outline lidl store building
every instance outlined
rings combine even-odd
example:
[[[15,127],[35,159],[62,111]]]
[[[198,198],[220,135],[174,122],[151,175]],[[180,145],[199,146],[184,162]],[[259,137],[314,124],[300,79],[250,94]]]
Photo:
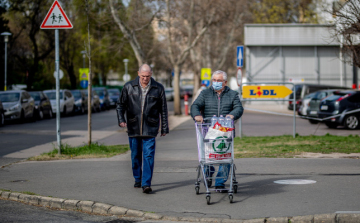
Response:
[[[340,43],[334,40],[331,33],[334,27],[327,25],[291,24],[245,24],[245,36],[246,76],[249,81],[254,82],[299,82],[319,84],[352,87],[353,83],[353,73],[358,71],[350,65],[345,63],[340,60],[341,54]]]

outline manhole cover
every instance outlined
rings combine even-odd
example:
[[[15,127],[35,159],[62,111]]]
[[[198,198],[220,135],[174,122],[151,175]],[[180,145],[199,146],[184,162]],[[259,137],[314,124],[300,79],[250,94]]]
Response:
[[[313,180],[296,179],[290,179],[292,180],[282,180],[274,181],[274,183],[279,184],[297,185],[309,184],[313,184],[317,182]]]

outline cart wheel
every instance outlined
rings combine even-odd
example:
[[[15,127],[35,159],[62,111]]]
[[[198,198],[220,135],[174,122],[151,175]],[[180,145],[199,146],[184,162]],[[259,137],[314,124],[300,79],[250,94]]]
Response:
[[[210,201],[211,197],[208,195],[207,197],[206,195],[207,204],[210,205]]]
[[[233,188],[234,193],[237,193],[238,187],[237,185],[234,185]]]
[[[229,195],[230,204],[231,203],[233,203],[233,195]]]
[[[196,186],[195,189],[197,196],[199,193],[199,191],[200,187],[198,186]]]

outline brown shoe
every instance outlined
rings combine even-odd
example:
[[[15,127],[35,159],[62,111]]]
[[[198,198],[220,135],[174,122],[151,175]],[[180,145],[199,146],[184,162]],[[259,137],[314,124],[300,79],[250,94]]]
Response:
[[[152,192],[152,189],[149,187],[145,186],[144,188],[143,186],[143,193],[144,193],[148,194]]]

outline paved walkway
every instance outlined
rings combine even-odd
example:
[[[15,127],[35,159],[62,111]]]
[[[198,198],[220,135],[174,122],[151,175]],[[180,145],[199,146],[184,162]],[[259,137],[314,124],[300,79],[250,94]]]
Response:
[[[69,160],[42,162],[22,162],[0,169],[0,188],[15,191],[30,191],[40,195],[80,201],[91,201],[93,205],[99,203],[125,207],[131,213],[138,213],[141,217],[153,212],[161,216],[172,216],[166,220],[198,221],[210,218],[215,222],[227,222],[221,219],[255,219],[247,222],[263,222],[266,217],[268,222],[272,222],[270,216],[291,216],[308,215],[307,219],[319,219],[334,220],[336,216],[335,211],[359,211],[360,201],[354,194],[360,194],[360,179],[356,177],[359,173],[360,161],[356,159],[243,159],[235,160],[239,185],[239,193],[234,196],[234,203],[230,205],[227,194],[212,193],[212,205],[206,205],[203,185],[201,185],[200,195],[195,195],[194,184],[196,176],[196,168],[198,164],[195,133],[193,121],[188,117],[170,117],[172,132],[166,136],[157,139],[156,159],[153,182],[154,193],[149,195],[141,193],[141,189],[133,188],[133,178],[131,172],[130,153],[105,159]],[[99,142],[107,144],[127,144],[127,133],[121,130],[116,132],[93,133]],[[310,185],[298,185],[292,186],[275,184],[274,180],[304,179],[318,182]],[[43,144],[43,149],[35,148],[12,154],[8,157],[19,157],[51,149]],[[71,143],[82,143],[87,140],[85,132],[76,132],[79,136],[72,139]],[[274,222],[288,222],[288,217],[283,217]],[[360,219],[358,213],[352,213],[356,220]],[[330,215],[318,215],[316,214],[334,213]]]

